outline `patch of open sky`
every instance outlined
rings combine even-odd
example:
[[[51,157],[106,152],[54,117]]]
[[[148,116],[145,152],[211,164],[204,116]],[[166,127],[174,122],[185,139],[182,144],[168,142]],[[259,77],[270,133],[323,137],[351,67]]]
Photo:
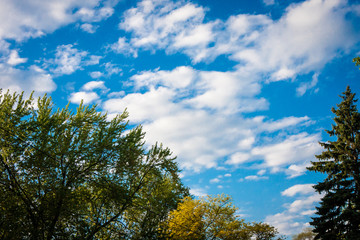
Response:
[[[245,1],[221,0],[223,1],[213,0],[197,0],[193,2],[195,2],[202,6],[206,7],[211,10],[209,10],[206,15],[206,19],[220,19],[224,20],[228,19],[229,15],[246,14],[260,14],[267,13],[263,3],[261,0]]]

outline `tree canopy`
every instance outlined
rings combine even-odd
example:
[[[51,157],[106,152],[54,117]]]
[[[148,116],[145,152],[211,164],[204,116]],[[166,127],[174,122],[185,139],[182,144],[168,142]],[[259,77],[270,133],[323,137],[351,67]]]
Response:
[[[355,66],[360,66],[360,57],[357,57],[353,59],[353,61],[355,64]]]
[[[313,240],[315,236],[315,233],[314,233],[312,228],[305,228],[301,233],[297,234],[292,237],[292,240]]]
[[[360,162],[359,158],[360,150],[360,116],[356,104],[355,93],[352,93],[350,87],[347,87],[346,91],[341,95],[342,101],[336,108],[332,108],[332,111],[335,115],[334,120],[335,124],[332,125],[332,129],[325,131],[332,137],[336,137],[336,140],[324,142],[320,143],[324,150],[321,154],[316,156],[319,161],[312,162],[312,166],[308,168],[309,170],[326,174],[327,176],[324,181],[320,182],[314,186],[317,192],[324,194],[316,213],[317,215],[310,224],[314,227],[314,232],[317,234],[315,239],[322,239],[333,240],[344,239],[351,240],[360,239]]]
[[[168,220],[165,223],[164,227],[166,239],[183,240],[203,240],[207,239],[218,240],[231,240],[235,239],[244,240],[248,240],[252,239],[257,240],[267,240],[274,239],[278,234],[277,230],[273,227],[265,223],[247,223],[236,215],[237,208],[233,205],[230,197],[223,194],[215,197],[207,196],[206,198],[194,199],[187,197],[179,204],[177,209],[170,212]]]
[[[188,190],[181,182],[178,176],[179,170],[169,149],[157,144],[148,149],[144,145],[144,134],[140,125],[131,129],[126,120],[127,116],[126,112],[108,121],[107,115],[97,111],[95,106],[90,107],[80,104],[75,113],[67,107],[55,110],[51,98],[44,96],[36,102],[31,96],[26,100],[22,94],[0,92],[0,239],[151,239],[156,238],[160,223],[166,219],[168,212],[176,207],[178,200],[188,195]]]

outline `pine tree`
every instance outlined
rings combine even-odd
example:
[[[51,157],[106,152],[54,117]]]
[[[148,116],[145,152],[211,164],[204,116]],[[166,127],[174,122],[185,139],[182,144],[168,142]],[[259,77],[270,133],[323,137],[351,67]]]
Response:
[[[340,97],[344,100],[339,104],[337,104],[337,109],[332,108],[332,112],[336,115],[334,119],[335,124],[332,125],[332,130],[325,131],[332,137],[336,137],[336,141],[320,142],[321,146],[325,149],[321,154],[315,157],[320,161],[312,162],[312,166],[308,168],[311,171],[319,172],[327,174],[326,179],[314,186],[317,192],[324,194],[316,213],[317,215],[310,224],[314,227],[314,232],[317,234],[315,239],[337,240],[342,239],[351,240],[360,239],[360,162],[359,158],[360,148],[360,116],[356,104],[355,93],[352,93],[349,86],[346,90]]]

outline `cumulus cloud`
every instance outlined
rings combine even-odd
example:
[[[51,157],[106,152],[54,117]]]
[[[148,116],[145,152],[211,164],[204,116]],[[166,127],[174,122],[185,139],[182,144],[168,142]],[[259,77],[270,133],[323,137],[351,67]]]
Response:
[[[99,98],[98,94],[94,92],[90,92],[80,91],[81,92],[76,92],[71,94],[69,98],[70,102],[78,104],[80,104],[82,100],[83,102],[83,104],[89,104],[99,99]]]
[[[86,91],[90,91],[96,89],[98,89],[107,90],[107,89],[104,83],[106,82],[103,81],[91,81],[82,86],[82,89]]]
[[[89,23],[85,23],[80,25],[80,29],[81,29],[86,32],[91,33],[91,34],[96,32],[96,29],[99,27]]]
[[[131,56],[135,58],[139,55],[138,54],[136,48],[132,47],[127,41],[125,37],[120,37],[117,42],[110,45],[110,47],[114,52],[123,54],[127,56]]]
[[[320,136],[318,134],[310,135],[306,133],[300,133],[302,134],[292,135],[288,137],[284,140],[278,143],[272,144],[256,147],[251,150],[251,154],[256,158],[264,159],[264,163],[267,167],[271,168],[273,172],[279,171],[284,167],[299,166],[303,166],[299,169],[292,167],[290,177],[298,176],[298,172],[305,171],[306,167],[305,163],[309,164],[310,160],[314,158],[314,154],[319,153],[322,149],[318,142],[320,140]]]
[[[12,67],[5,64],[0,63],[0,84],[1,88],[19,92],[24,91],[29,91],[29,89],[33,90],[38,95],[48,92],[52,92],[56,89],[56,85],[52,78],[50,74],[45,71],[37,66],[31,65],[27,70],[23,70]]]
[[[283,196],[285,196],[292,197],[298,194],[307,194],[312,193],[314,192],[313,185],[314,184],[297,184],[285,190],[280,194]]]
[[[237,121],[247,121],[231,115],[227,118],[217,112],[222,111],[226,113],[257,110],[257,105],[244,108],[240,103],[244,101],[257,103],[257,99],[253,99],[252,94],[258,93],[258,86],[247,81],[239,86],[235,86],[237,83],[236,79],[242,77],[231,72],[226,73],[197,71],[190,67],[182,66],[169,71],[160,70],[140,72],[131,77],[135,92],[119,98],[114,98],[104,102],[103,108],[111,114],[122,112],[126,107],[129,112],[131,121],[138,123],[143,123],[144,129],[147,133],[148,142],[153,143],[159,140],[170,147],[179,158],[178,159],[185,168],[198,171],[203,168],[218,167],[218,159],[225,156],[235,148],[236,149],[239,142],[243,141],[244,136],[253,137],[246,127],[253,124],[251,120],[239,127]],[[207,100],[207,95],[216,98],[219,102]],[[226,91],[233,92],[232,97],[226,97]],[[244,91],[242,87],[246,87],[248,91]],[[234,136],[224,138],[225,135]],[[243,142],[242,145],[250,145]],[[224,81],[222,86],[221,77]]]
[[[92,22],[96,21],[100,21],[108,17],[113,14],[113,8],[118,1],[111,0],[107,1],[93,0],[60,0],[38,1],[31,1],[21,0],[19,1],[5,0],[0,2],[0,20],[2,23],[0,27],[0,39],[13,39],[20,41],[32,37],[38,37],[51,32],[63,26],[76,21]]]
[[[207,190],[205,190],[202,188],[190,188],[190,194],[195,196],[198,197],[204,197],[208,195],[206,191]]]
[[[318,74],[314,73],[341,52],[345,52],[356,43],[358,34],[352,26],[356,19],[353,8],[349,8],[345,1],[337,0],[310,0],[290,5],[279,19],[273,20],[269,15],[240,14],[231,16],[226,20],[209,21],[206,17],[207,9],[192,2],[163,0],[144,0],[124,13],[119,27],[129,33],[126,39],[123,35],[111,46],[115,52],[135,57],[143,50],[153,51],[164,50],[168,54],[180,52],[190,57],[193,62],[209,62],[223,54],[237,64],[232,71],[210,71],[198,70],[188,66],[180,66],[170,70],[155,70],[139,72],[131,77],[132,91],[126,95],[105,101],[103,108],[111,113],[122,112],[126,106],[134,122],[143,124],[148,133],[147,140],[151,142],[159,140],[165,143],[178,155],[182,167],[199,170],[203,168],[218,167],[224,158],[226,164],[238,166],[257,163],[259,169],[265,169],[272,173],[283,172],[289,177],[294,177],[304,174],[306,167],[315,154],[321,150],[317,142],[321,139],[319,134],[308,134],[304,132],[292,135],[287,131],[314,123],[308,116],[298,117],[291,116],[276,120],[268,119],[264,116],[245,118],[244,114],[269,109],[269,103],[266,99],[258,97],[263,83],[291,79],[295,82],[297,75],[313,73],[313,80],[308,83],[300,83],[296,93],[300,96],[311,90],[317,91]],[[266,140],[267,133],[276,136],[271,143]],[[264,4],[274,4],[276,1],[265,1]]]
[[[239,166],[244,163],[249,163],[263,159],[264,166],[273,170],[278,169],[293,177],[302,174],[305,168],[302,164],[309,161],[317,149],[311,145],[320,138],[306,135],[288,136],[288,140],[280,141],[276,146],[256,143],[256,137],[266,132],[284,131],[289,128],[294,128],[311,122],[308,117],[288,117],[275,121],[269,120],[262,116],[251,118],[243,118],[237,113],[248,112],[253,112],[267,107],[266,101],[259,104],[263,100],[255,98],[261,87],[255,82],[249,80],[244,72],[238,72],[200,71],[187,66],[181,66],[171,70],[162,70],[144,71],[130,77],[134,92],[117,98],[113,98],[104,102],[103,108],[111,114],[121,113],[125,108],[129,111],[131,120],[135,123],[142,123],[147,134],[146,138],[149,143],[162,142],[171,148],[183,168],[194,171],[200,171],[204,168],[219,167],[222,163],[220,159],[229,158],[225,163]]]
[[[19,64],[27,62],[27,58],[20,58],[18,52],[19,51],[14,50],[13,49],[10,53],[9,57],[7,61],[7,64],[14,66]]]
[[[130,44],[135,49],[143,48],[148,49],[165,49],[168,53],[177,52],[182,52],[191,57],[194,62],[205,61],[210,61],[223,54],[230,55],[231,59],[241,62],[248,68],[270,73],[270,81],[278,81],[296,77],[296,75],[305,73],[319,69],[337,55],[339,51],[346,51],[355,44],[359,35],[351,25],[357,21],[355,7],[349,8],[345,1],[337,0],[322,1],[318,0],[311,0],[289,6],[281,18],[276,21],[265,15],[258,15],[242,14],[231,16],[225,22],[218,20],[206,22],[205,18],[206,10],[202,7],[191,3],[166,1],[151,1],[144,0],[135,7],[125,12],[120,27],[125,30],[132,33],[131,39],[125,43],[121,38],[123,49],[129,48]],[[267,5],[274,4],[274,1],[264,1]]]
[[[159,49],[164,49],[168,52],[175,52],[180,50],[186,52],[186,54],[191,55],[195,62],[202,59],[207,46],[213,41],[214,36],[213,29],[217,24],[216,22],[203,23],[205,12],[204,8],[189,2],[183,2],[181,1],[175,2],[168,0],[159,0],[151,1],[145,0],[138,3],[137,7],[131,9],[125,12],[123,19],[120,24],[120,28],[132,33],[132,37],[130,41],[131,46],[135,48],[143,48],[148,50]],[[121,37],[116,45],[125,46],[128,44]],[[119,48],[124,50],[124,47]]]
[[[100,56],[90,55],[87,51],[83,51],[76,48],[71,43],[67,45],[61,45],[56,48],[55,58],[46,61],[46,63],[49,67],[50,71],[57,75],[68,75],[73,73],[78,70],[81,70],[85,66],[98,64],[101,57]]]
[[[270,215],[265,218],[265,222],[267,222],[278,228],[279,232],[284,233],[282,234],[292,235],[300,232],[303,228],[307,227],[306,219],[315,213],[315,206],[321,199],[322,195],[316,193],[314,189],[312,188],[313,184],[297,184],[287,189],[282,192],[282,196],[290,197],[294,198],[296,195],[296,199],[291,202],[284,205],[285,209],[284,211],[273,215]]]
[[[285,14],[277,21],[275,21],[268,25],[253,42],[254,46],[252,48],[238,51],[233,55],[235,59],[242,60],[252,65],[260,70],[271,71],[275,73],[272,80],[278,80],[294,76],[296,74],[309,72],[320,68],[338,54],[338,51],[346,51],[355,44],[358,33],[352,27],[353,18],[346,16],[352,14],[351,9],[346,5],[346,1],[334,0],[323,1],[317,0],[311,0],[296,4],[290,5],[287,9]]]

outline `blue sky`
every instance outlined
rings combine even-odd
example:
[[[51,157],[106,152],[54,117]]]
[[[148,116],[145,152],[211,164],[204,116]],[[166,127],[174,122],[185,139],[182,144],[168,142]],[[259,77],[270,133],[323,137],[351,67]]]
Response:
[[[239,214],[248,221],[265,221],[277,227],[281,233],[289,235],[300,232],[307,224],[320,197],[310,187],[325,176],[307,172],[306,167],[321,150],[317,142],[329,140],[323,129],[331,128],[332,118],[331,107],[340,101],[339,95],[349,85],[358,94],[360,72],[352,62],[352,58],[360,55],[360,2],[341,0],[313,0],[301,1],[279,0],[195,0],[191,1],[151,0],[134,1],[126,0],[30,0],[0,0],[0,88],[29,93],[34,89],[38,97],[46,93],[51,96],[58,107],[63,107],[70,101],[73,109],[83,100],[87,104],[98,104],[100,110],[108,113],[110,118],[128,108],[130,124],[142,124],[146,133],[147,144],[161,142],[173,151],[181,168],[183,181],[195,196],[224,193],[230,194],[239,208]]]

